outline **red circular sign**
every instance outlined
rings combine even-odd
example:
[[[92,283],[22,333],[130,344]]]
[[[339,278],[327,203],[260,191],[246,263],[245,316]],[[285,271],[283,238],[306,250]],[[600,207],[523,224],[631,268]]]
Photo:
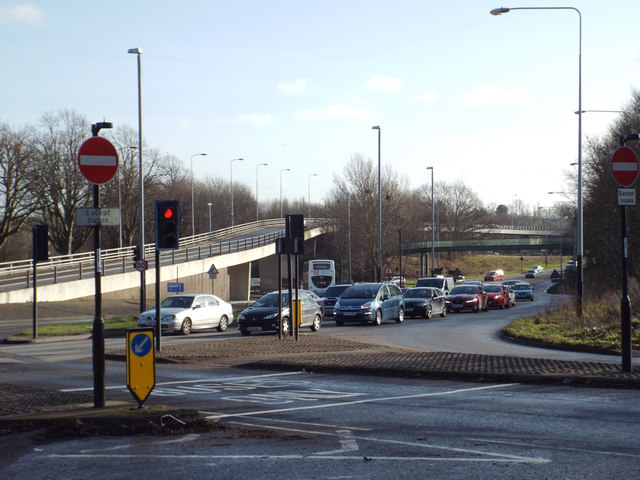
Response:
[[[633,150],[627,147],[621,147],[614,152],[610,166],[613,177],[618,184],[624,187],[630,187],[636,180],[639,173],[639,162],[637,156]]]
[[[88,181],[94,184],[103,184],[111,180],[117,171],[118,163],[118,155],[114,146],[105,138],[96,136],[88,139],[82,144],[78,152],[78,164],[81,172]]]

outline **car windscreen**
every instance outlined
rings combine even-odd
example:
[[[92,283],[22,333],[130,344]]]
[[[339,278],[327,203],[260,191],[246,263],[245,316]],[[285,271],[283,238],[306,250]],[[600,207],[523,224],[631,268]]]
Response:
[[[501,287],[498,285],[485,285],[484,290],[487,292],[493,292],[491,293],[501,292]]]
[[[255,302],[253,306],[256,307],[276,307],[277,309],[279,303],[278,294],[269,294],[262,297]],[[288,294],[282,294],[282,304],[287,306],[288,302]]]
[[[513,286],[514,291],[515,290],[530,290],[531,288],[531,286],[530,285],[522,284],[517,284]]]
[[[473,286],[458,286],[453,288],[450,292],[451,295],[467,294],[471,294],[472,295],[477,293],[477,287]]]
[[[161,308],[190,308],[192,304],[195,297],[189,296],[171,296],[173,297],[168,297],[164,299],[161,303]]]
[[[341,297],[342,299],[359,298],[375,298],[380,288],[378,284],[364,284],[360,285],[355,285],[349,288],[345,291]]]
[[[328,298],[341,296],[342,294],[349,286],[332,286],[334,287],[330,287],[326,290],[322,296]]]
[[[443,283],[443,279],[433,278],[427,278],[425,279],[419,279],[417,282],[416,286],[417,286],[440,287],[441,289]]]
[[[402,295],[406,298],[431,298],[432,294],[431,296],[432,291],[430,289],[422,288],[414,288],[416,289],[412,289],[406,290]]]

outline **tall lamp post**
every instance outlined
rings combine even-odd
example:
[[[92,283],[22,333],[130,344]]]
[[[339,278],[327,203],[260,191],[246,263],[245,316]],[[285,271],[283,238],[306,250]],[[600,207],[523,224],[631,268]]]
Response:
[[[209,232],[213,231],[212,230],[212,208],[213,204],[212,202],[208,202],[209,220]]]
[[[500,15],[508,12],[512,10],[570,10],[574,11],[578,14],[579,24],[579,45],[578,68],[578,165],[578,172],[577,227],[576,231],[577,241],[576,267],[577,279],[577,314],[581,317],[583,313],[583,210],[582,187],[582,115],[583,111],[582,106],[582,63],[581,59],[582,43],[582,16],[580,10],[574,7],[516,7],[512,8],[500,7],[489,11],[493,15]]]
[[[141,91],[141,59],[142,49],[139,47],[128,49],[128,54],[135,54],[137,58],[138,121],[138,149],[139,171],[139,237],[138,250],[140,259],[145,259],[144,242],[144,197],[143,164],[142,137],[142,120]],[[146,279],[145,270],[140,271],[140,313],[146,310]]]
[[[234,210],[233,177],[233,162],[236,161],[244,161],[244,159],[242,158],[235,158],[237,159],[232,159],[230,163],[230,180],[231,202],[231,226],[233,227],[235,223]]]
[[[283,206],[282,187],[282,174],[284,171],[288,171],[292,170],[290,168],[280,169],[280,218],[283,218]]]
[[[316,176],[318,176],[317,172],[312,174],[309,174],[308,179],[308,218],[311,218],[311,194],[310,183],[311,177]]]
[[[382,243],[382,219],[381,196],[381,130],[380,126],[373,126],[372,129],[378,131],[378,166],[377,189],[378,215],[378,237],[377,241],[378,245],[377,260],[378,265],[376,270],[377,280],[380,283],[382,276],[382,257],[381,253]]]
[[[432,242],[431,243],[431,275],[434,276],[435,256],[435,226],[434,203],[434,169],[431,165],[431,167],[427,167],[427,170],[431,170],[431,223]]]
[[[348,234],[348,259],[349,257],[348,264],[349,269],[348,282],[346,283],[352,283],[352,267],[351,236],[351,226],[350,203],[350,194],[348,191],[344,191],[347,198],[347,212]]]
[[[206,153],[199,153],[191,155],[191,206],[192,232],[192,236],[195,236],[195,212],[194,191],[194,183],[193,160],[194,156],[206,156]]]
[[[256,195],[255,193],[256,201],[256,221],[260,220],[259,219],[259,210],[258,189],[258,170],[260,166],[266,166],[269,164],[267,163],[258,163],[256,167]]]

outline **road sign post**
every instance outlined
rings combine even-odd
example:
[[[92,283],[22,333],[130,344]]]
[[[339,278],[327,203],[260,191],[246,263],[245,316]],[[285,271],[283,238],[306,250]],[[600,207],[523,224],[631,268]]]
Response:
[[[631,307],[628,292],[628,259],[627,243],[628,231],[627,210],[628,200],[631,196],[629,190],[625,188],[627,195],[618,191],[618,202],[620,206],[621,228],[622,270],[621,324],[621,342],[622,368],[624,372],[631,372],[632,368],[631,347],[631,338],[632,334],[631,323]],[[634,151],[624,145],[627,140],[636,140],[640,139],[637,134],[620,136],[620,148],[614,152],[610,165],[610,170],[615,181],[622,187],[631,187],[638,178],[639,168],[639,161]],[[635,204],[635,191],[633,191],[633,199]]]
[[[100,211],[99,185],[107,182],[112,179],[118,168],[118,156],[115,148],[107,139],[97,136],[101,128],[112,128],[112,124],[107,122],[100,122],[92,125],[92,137],[86,140],[80,147],[78,151],[78,165],[81,172],[89,182],[93,184],[94,209]],[[101,408],[105,407],[105,354],[104,321],[102,317],[101,278],[102,271],[100,263],[100,222],[94,226],[94,256],[95,310],[92,335],[93,349],[94,395],[94,408]]]
[[[140,409],[155,385],[155,358],[153,344],[153,340],[154,330],[149,328],[137,328],[126,331],[126,383],[129,390],[134,397],[138,401]]]

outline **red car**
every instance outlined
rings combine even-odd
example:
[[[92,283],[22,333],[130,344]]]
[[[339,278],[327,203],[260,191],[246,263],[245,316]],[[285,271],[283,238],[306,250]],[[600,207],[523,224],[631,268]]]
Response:
[[[487,273],[484,278],[485,281],[491,281],[493,282],[502,280],[504,278],[504,274],[503,270],[497,269],[498,270],[493,270]]]
[[[446,298],[445,302],[449,311],[459,312],[465,309],[468,309],[474,312],[477,312],[481,310],[487,311],[488,307],[487,300],[487,295],[483,289],[483,287],[478,285],[463,284],[454,287]]]
[[[487,303],[489,307],[495,307],[503,309],[504,307],[510,308],[510,303],[509,294],[506,287],[501,284],[485,284],[483,287],[487,295]]]

